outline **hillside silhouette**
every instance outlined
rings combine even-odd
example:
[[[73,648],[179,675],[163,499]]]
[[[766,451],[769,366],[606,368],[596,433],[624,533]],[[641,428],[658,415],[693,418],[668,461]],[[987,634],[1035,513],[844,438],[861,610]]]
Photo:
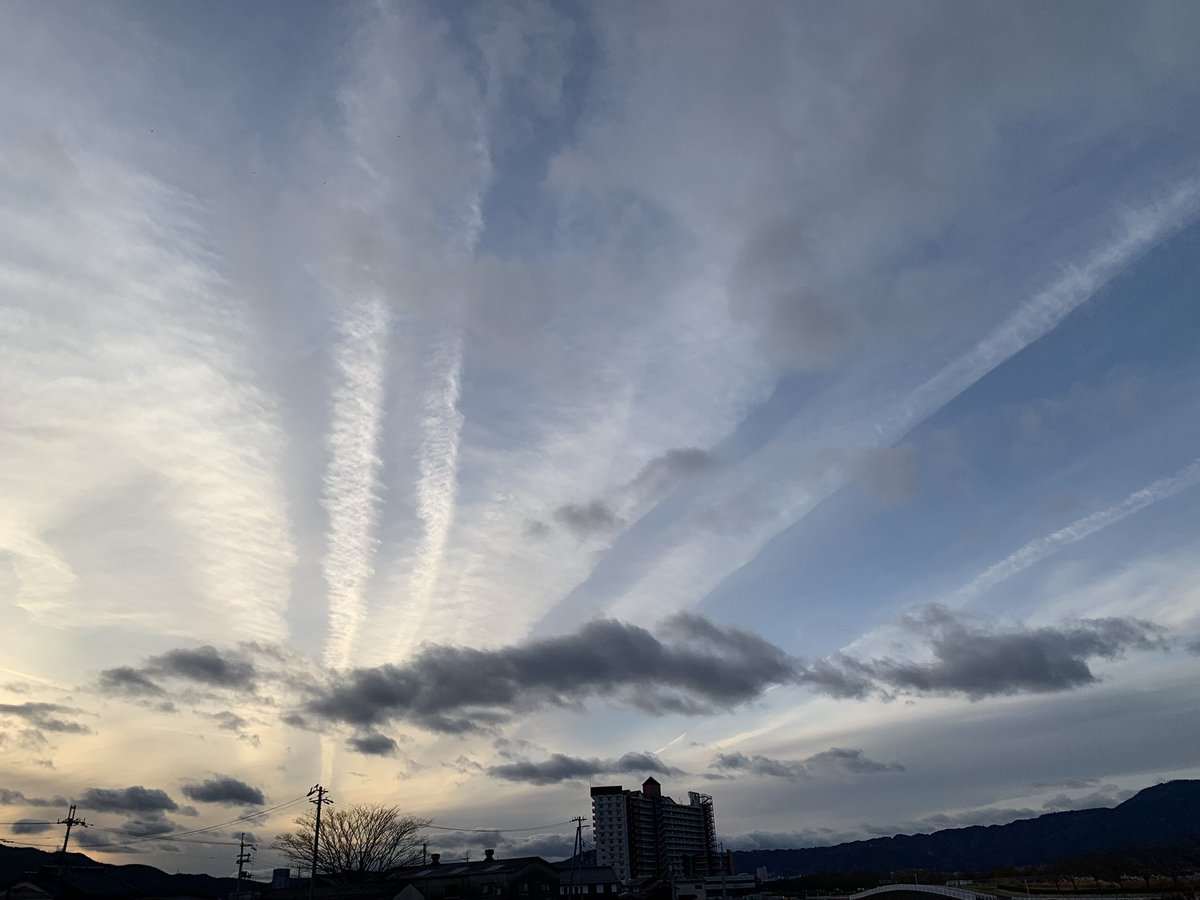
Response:
[[[1115,807],[1053,813],[1000,825],[965,827],[844,843],[832,846],[795,849],[770,849],[734,852],[738,871],[752,871],[764,865],[773,876],[809,875],[825,871],[873,871],[881,874],[906,869],[921,869],[946,873],[980,871],[1005,867],[1043,865],[1069,858],[1134,848],[1167,848],[1200,843],[1200,780],[1176,780],[1147,788]]]
[[[216,877],[205,874],[170,874],[151,866],[138,864],[115,865],[98,862],[83,854],[72,852],[66,854],[62,881],[58,882],[57,870],[60,858],[57,853],[22,847],[6,847],[0,844],[0,890],[27,879],[46,886],[57,885],[66,894],[102,895],[111,897],[180,896],[203,898],[224,898],[238,889],[237,878]]]

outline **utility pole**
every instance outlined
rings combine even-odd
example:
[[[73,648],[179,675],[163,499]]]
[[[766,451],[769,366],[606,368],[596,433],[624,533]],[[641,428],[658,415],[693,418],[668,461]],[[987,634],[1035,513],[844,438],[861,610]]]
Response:
[[[312,862],[310,874],[309,900],[313,900],[317,870],[321,816],[322,807],[324,803],[331,802],[326,796],[329,791],[317,783],[308,793],[308,798],[315,798],[308,801],[316,805],[316,812],[312,858]]]
[[[582,827],[584,819],[576,816],[573,820],[576,824],[576,830],[573,851],[569,893],[573,895],[582,893],[581,887],[583,843],[582,838]]]
[[[237,895],[240,900],[242,893],[242,879],[245,877],[243,873],[243,866],[251,861],[252,857],[251,852],[249,852],[257,849],[255,845],[247,845],[245,841],[245,834],[243,831],[240,836],[239,852],[236,861],[238,865],[238,872],[237,876],[238,882]]]
[[[60,851],[59,860],[55,883],[55,896],[59,895],[70,834],[73,826],[88,827],[86,822],[75,817],[76,809],[76,804],[72,803],[69,808],[67,817],[56,822],[66,826],[63,845]]]

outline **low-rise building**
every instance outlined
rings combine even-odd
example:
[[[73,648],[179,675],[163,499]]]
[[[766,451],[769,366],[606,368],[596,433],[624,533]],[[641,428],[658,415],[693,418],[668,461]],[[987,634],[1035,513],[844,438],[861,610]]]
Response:
[[[496,860],[493,850],[485,850],[485,858],[479,861],[442,863],[438,854],[433,854],[429,865],[406,867],[395,871],[389,881],[405,885],[394,895],[394,900],[473,900],[477,898],[511,898],[515,900],[551,900],[559,893],[560,877],[554,866],[540,857],[522,857]]]

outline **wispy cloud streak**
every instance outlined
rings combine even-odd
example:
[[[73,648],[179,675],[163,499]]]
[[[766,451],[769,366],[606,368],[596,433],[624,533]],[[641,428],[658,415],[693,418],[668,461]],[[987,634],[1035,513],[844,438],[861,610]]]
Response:
[[[1189,179],[1177,185],[1160,201],[1124,214],[1115,238],[1099,248],[1081,264],[1069,266],[1063,275],[1017,310],[969,351],[941,370],[917,389],[880,428],[881,434],[891,438],[919,423],[994,369],[1054,329],[1072,312],[1093,296],[1118,273],[1146,252],[1183,228],[1196,217],[1200,203],[1200,180]]]
[[[0,536],[15,557],[21,583],[16,601],[37,616],[53,616],[69,606],[74,624],[99,620],[204,637],[208,623],[238,617],[242,633],[263,637],[281,634],[294,554],[280,474],[284,440],[275,399],[263,391],[249,351],[254,338],[245,309],[222,277],[204,227],[206,212],[192,197],[103,154],[77,150],[48,162],[19,151],[0,166],[4,198],[0,231],[5,259],[0,262],[0,343],[0,385],[10,400],[0,418],[0,452],[8,461],[0,482],[7,500]],[[41,202],[25,207],[19,185],[36,175],[50,188]],[[139,565],[113,569],[135,547]],[[176,591],[176,605],[162,603],[164,591]],[[98,521],[100,532],[82,536]],[[75,603],[84,590],[90,602]]]
[[[457,408],[461,392],[462,348],[461,330],[456,329],[428,362],[432,384],[423,396],[421,426],[422,436],[418,462],[419,479],[416,486],[417,513],[423,525],[424,533],[408,579],[407,592],[410,602],[404,627],[398,629],[394,652],[401,658],[406,657],[419,642],[434,602],[447,542],[454,520],[456,498],[458,453],[463,417]]]
[[[333,395],[333,420],[327,443],[330,456],[324,483],[323,505],[328,514],[327,550],[323,563],[328,592],[330,628],[325,651],[325,664],[335,667],[345,666],[350,660],[357,634],[365,613],[365,591],[371,575],[380,488],[380,445],[385,391],[388,330],[388,309],[378,297],[369,297],[352,303],[340,324],[341,338],[334,355],[335,368],[341,380]]]
[[[1200,458],[1188,464],[1172,475],[1158,480],[1130,494],[1118,503],[1081,518],[1054,532],[1029,542],[1008,556],[988,568],[949,597],[946,602],[953,604],[967,603],[1065,547],[1118,523],[1127,517],[1157,502],[1168,499],[1200,483]]]
[[[637,621],[652,599],[656,614],[688,607],[716,586],[722,578],[749,562],[766,542],[806,515],[857,476],[869,455],[891,445],[997,367],[1049,332],[1140,256],[1194,221],[1200,206],[1200,181],[1192,178],[1175,185],[1163,199],[1123,215],[1113,238],[1017,309],[976,344],[896,402],[876,397],[876,408],[859,401],[853,410],[834,412],[825,426],[814,428],[810,418],[795,421],[765,448],[744,458],[718,485],[696,497],[693,516],[701,527],[678,525],[652,567],[608,607],[607,613]],[[808,458],[807,476],[797,478],[798,460]]]

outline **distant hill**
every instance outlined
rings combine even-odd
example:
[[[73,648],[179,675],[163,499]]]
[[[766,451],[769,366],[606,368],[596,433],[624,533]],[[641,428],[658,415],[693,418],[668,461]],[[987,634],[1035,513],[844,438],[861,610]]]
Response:
[[[978,871],[1010,866],[1042,865],[1066,858],[1137,847],[1171,847],[1200,841],[1200,780],[1178,780],[1147,788],[1114,808],[1101,808],[1055,813],[999,825],[947,829],[927,834],[905,835],[845,843],[827,847],[746,851],[734,853],[737,871],[752,871],[764,865],[772,875],[809,875],[824,871],[868,870],[882,874],[905,869],[922,869],[946,873]]]
[[[203,874],[169,874],[148,865],[111,865],[98,862],[83,854],[68,852],[65,882],[80,888],[87,894],[114,896],[178,896],[222,898],[237,890],[237,878],[219,878]],[[57,854],[32,848],[0,846],[0,891],[33,875],[35,881],[53,879],[58,860]]]
[[[41,867],[57,863],[57,854],[27,847],[7,847],[0,844],[0,890],[23,878],[26,873],[38,871]],[[71,852],[66,855],[67,865],[75,867],[92,867],[101,865],[83,854]]]

